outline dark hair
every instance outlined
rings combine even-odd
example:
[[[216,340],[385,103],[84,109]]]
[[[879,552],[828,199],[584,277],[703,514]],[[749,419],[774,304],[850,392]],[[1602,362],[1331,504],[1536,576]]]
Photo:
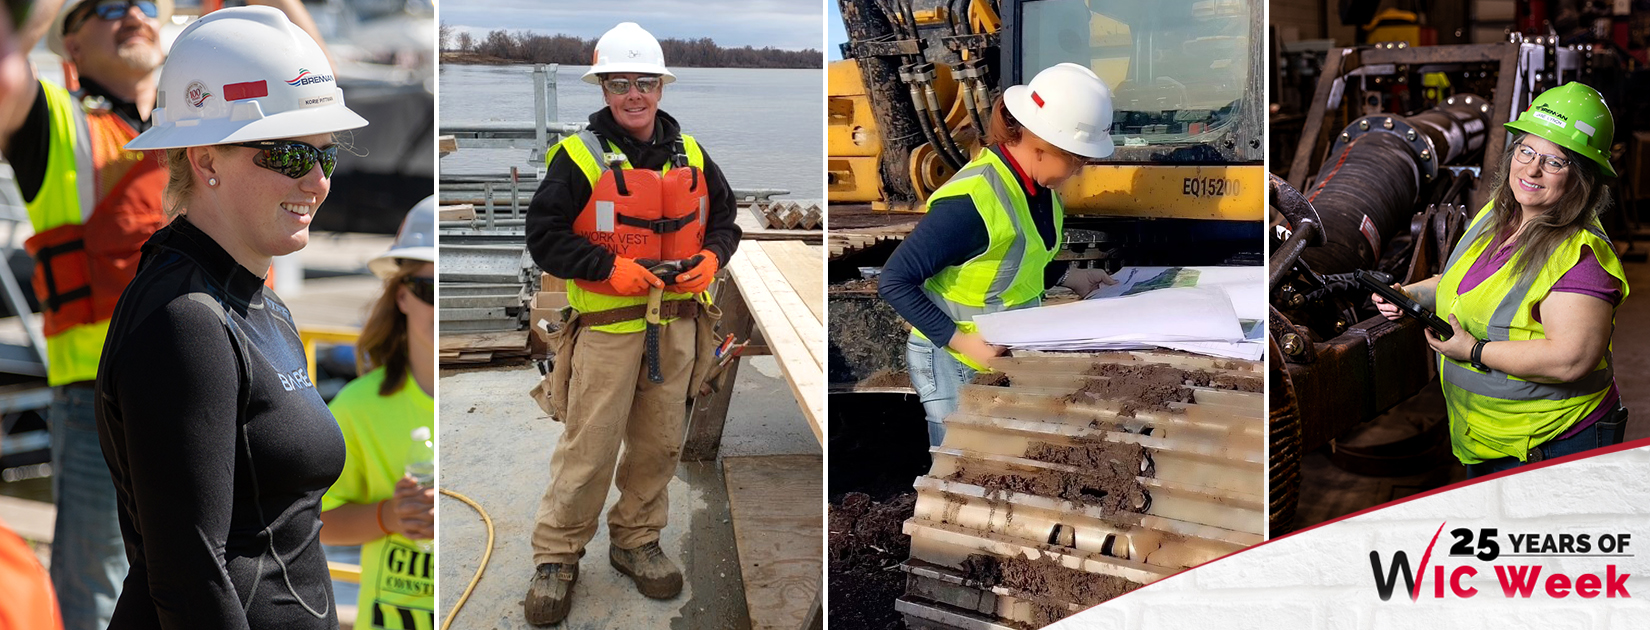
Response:
[[[364,373],[378,366],[384,366],[386,373],[379,392],[379,396],[389,396],[404,386],[409,366],[409,334],[407,318],[399,309],[397,300],[405,280],[429,263],[423,261],[400,259],[395,273],[383,280],[383,291],[373,306],[357,341],[357,368]]]
[[[1570,162],[1568,173],[1574,180],[1562,194],[1552,210],[1531,219],[1517,238],[1514,257],[1510,263],[1517,274],[1525,278],[1534,277],[1560,244],[1609,209],[1612,202],[1604,173],[1597,163],[1561,146],[1565,158]],[[1508,144],[1499,164],[1498,175],[1491,193],[1493,204],[1479,239],[1490,239],[1488,247],[1499,247],[1502,232],[1520,224],[1522,209],[1508,183],[1515,153],[1520,143],[1531,134],[1522,133]]]

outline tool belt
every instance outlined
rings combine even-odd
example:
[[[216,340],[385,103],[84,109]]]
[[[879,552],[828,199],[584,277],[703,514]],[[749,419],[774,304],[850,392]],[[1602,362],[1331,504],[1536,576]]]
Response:
[[[647,304],[637,304],[630,306],[589,313],[580,313],[576,325],[585,327],[611,324],[645,318]],[[661,302],[660,319],[689,319],[699,317],[701,310],[698,300],[684,299]]]

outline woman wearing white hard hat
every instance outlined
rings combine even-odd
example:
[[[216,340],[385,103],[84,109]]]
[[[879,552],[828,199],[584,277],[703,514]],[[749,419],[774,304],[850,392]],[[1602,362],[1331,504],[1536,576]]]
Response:
[[[345,386],[330,403],[348,449],[342,474],[322,499],[322,542],[331,545],[360,545],[362,570],[357,608],[364,620],[370,611],[389,609],[403,619],[412,617],[410,628],[434,628],[434,586],[428,544],[434,533],[434,488],[408,475],[410,446],[429,439],[434,424],[435,352],[434,259],[435,197],[431,195],[408,212],[392,248],[371,261],[369,267],[383,282],[383,292],[373,305],[357,344],[357,363],[365,372]]]
[[[181,32],[161,73],[153,126],[126,145],[133,150],[164,150],[169,176],[163,208],[175,219],[147,241],[136,277],[126,289],[112,317],[98,372],[97,426],[118,495],[121,523],[131,567],[109,628],[336,628],[338,623],[328,571],[319,540],[321,499],[344,465],[346,444],[313,383],[291,313],[263,283],[272,258],[306,246],[310,221],[328,194],[337,150],[332,134],[367,124],[347,107],[318,43],[274,8],[243,7],[209,13]]]
[[[913,326],[906,352],[911,379],[924,405],[931,445],[939,445],[944,435],[942,420],[956,409],[959,388],[979,371],[985,371],[1002,349],[987,343],[976,331],[972,318],[985,313],[1037,306],[1045,290],[1058,284],[1084,295],[1101,284],[1115,283],[1103,270],[1071,267],[1054,259],[1062,244],[1063,208],[1055,189],[1091,160],[1108,157],[1115,149],[1109,134],[1112,112],[1110,89],[1088,68],[1065,62],[1039,72],[1028,85],[1008,87],[993,108],[983,151],[927,199],[927,214],[887,262],[880,276],[879,294]]]

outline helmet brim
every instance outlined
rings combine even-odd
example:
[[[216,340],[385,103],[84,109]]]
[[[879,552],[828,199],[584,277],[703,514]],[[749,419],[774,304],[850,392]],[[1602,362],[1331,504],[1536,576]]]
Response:
[[[1572,142],[1562,138],[1554,138],[1548,136],[1549,129],[1538,123],[1520,120],[1504,123],[1504,128],[1509,132],[1515,134],[1524,133],[1538,137],[1558,145],[1597,164],[1606,175],[1613,178],[1618,177],[1617,173],[1606,156],[1600,155],[1590,147],[1579,148]]]
[[[151,127],[125,145],[127,150],[155,150],[290,138],[355,129],[369,125],[367,120],[341,104],[319,108],[285,112],[248,123],[227,118],[207,119],[191,126],[169,125]]]
[[[376,276],[382,279],[392,276],[398,269],[399,265],[397,261],[403,259],[435,263],[437,251],[435,247],[425,246],[397,249],[392,249],[381,254],[368,262],[368,268]]]
[[[1109,132],[1103,132],[1091,135],[1091,140],[1083,142],[1067,137],[1062,131],[1046,125],[1039,114],[1039,109],[1032,100],[1030,88],[1024,85],[1015,85],[1006,89],[1003,94],[1004,106],[1024,127],[1041,139],[1061,149],[1085,158],[1098,159],[1109,157],[1115,152],[1115,145]]]
[[[81,2],[70,2],[59,10],[58,14],[54,18],[46,35],[46,43],[49,50],[65,60],[71,61],[64,42],[62,33],[68,15],[86,2],[92,2],[96,0],[85,0]],[[171,18],[174,11],[174,6],[172,0],[154,0],[157,11],[156,22],[163,27]],[[20,24],[13,27],[21,27]],[[157,27],[157,38],[159,33]]]

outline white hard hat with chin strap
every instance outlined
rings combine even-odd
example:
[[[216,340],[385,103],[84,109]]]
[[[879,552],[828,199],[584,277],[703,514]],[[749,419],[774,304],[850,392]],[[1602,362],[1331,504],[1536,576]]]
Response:
[[[429,262],[434,262],[436,257],[435,229],[436,197],[432,195],[419,202],[407,214],[390,249],[371,260],[368,265],[370,270],[380,278],[387,278],[395,274],[401,259]]]
[[[49,50],[66,60],[71,60],[65,44],[63,36],[68,16],[81,6],[89,4],[94,4],[99,0],[66,0],[52,22],[46,35],[46,43]],[[155,19],[158,25],[163,25],[170,20],[174,8],[172,0],[153,0],[157,13]],[[125,10],[130,12],[130,6]]]
[[[1074,154],[1093,159],[1109,157],[1116,148],[1109,133],[1113,114],[1111,89],[1091,69],[1072,63],[1062,63],[1038,72],[1029,84],[1009,87],[1003,94],[1004,106],[1024,127],[1046,142]]]
[[[673,82],[676,78],[666,67],[662,49],[656,38],[636,23],[626,21],[605,32],[595,46],[593,65],[581,78],[587,83],[600,84],[601,75],[627,73],[658,75],[663,85]]]
[[[176,40],[160,75],[157,100],[150,128],[124,146],[132,150],[153,150],[288,138],[347,130],[367,126],[367,121],[347,108],[326,56],[317,43],[279,10],[260,5],[217,10],[192,23]]]

